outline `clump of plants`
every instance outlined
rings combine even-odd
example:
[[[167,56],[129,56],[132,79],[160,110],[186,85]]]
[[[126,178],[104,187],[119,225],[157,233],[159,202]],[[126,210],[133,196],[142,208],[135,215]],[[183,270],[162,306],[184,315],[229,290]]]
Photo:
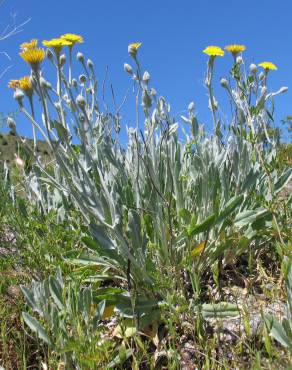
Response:
[[[57,219],[64,218],[69,209],[78,212],[82,220],[82,247],[63,256],[66,263],[75,268],[64,282],[58,269],[58,276],[22,288],[32,313],[23,313],[24,322],[71,368],[95,368],[91,345],[101,341],[99,356],[103,355],[108,342],[99,337],[104,320],[114,315],[117,320],[113,336],[117,338],[117,357],[110,366],[122,365],[138,369],[139,361],[158,366],[155,356],[145,361],[150,356],[145,348],[145,338],[149,339],[157,350],[164,344],[166,351],[160,358],[165,357],[169,368],[177,368],[181,354],[173,345],[178,338],[173,338],[175,331],[185,335],[181,319],[190,323],[192,340],[201,344],[211,338],[205,318],[231,316],[240,313],[243,308],[227,300],[223,290],[228,268],[245,260],[247,272],[252,270],[264,252],[275,265],[281,265],[282,258],[291,258],[291,197],[283,197],[283,190],[292,177],[292,167],[279,170],[277,163],[278,142],[270,129],[273,119],[274,97],[287,91],[286,86],[273,93],[268,90],[269,74],[278,68],[270,61],[246,67],[243,57],[245,45],[228,45],[225,49],[231,56],[229,76],[219,81],[229,98],[234,113],[228,127],[223,127],[218,102],[214,94],[214,69],[225,51],[218,46],[209,46],[204,51],[208,58],[205,82],[214,129],[212,134],[207,135],[196,114],[194,102],[188,105],[188,114],[179,122],[172,116],[169,103],[152,86],[150,73],[142,67],[139,57],[140,43],[132,43],[127,47],[132,64],[126,63],[123,68],[135,84],[136,126],[127,129],[127,143],[121,144],[120,134],[122,122],[119,110],[102,110],[98,100],[98,83],[92,61],[78,51],[76,57],[78,66],[82,71],[78,78],[74,78],[73,52],[83,39],[79,35],[68,34],[42,43],[47,49],[39,47],[36,39],[21,45],[20,56],[30,67],[30,75],[9,82],[20,110],[33,127],[34,148],[26,148],[35,161],[26,177],[25,186],[39,196],[29,198],[44,212],[53,207],[59,210]],[[47,142],[53,158],[53,165],[44,164],[37,155],[36,131]],[[205,357],[192,355],[203,368],[215,368],[217,359],[206,353]],[[56,85],[47,79],[41,68],[46,61],[56,73]],[[214,294],[209,292],[210,285],[216,290]],[[160,336],[162,328],[166,328],[164,337]],[[15,127],[14,121],[10,119],[9,126]],[[109,336],[111,331],[103,328]]]

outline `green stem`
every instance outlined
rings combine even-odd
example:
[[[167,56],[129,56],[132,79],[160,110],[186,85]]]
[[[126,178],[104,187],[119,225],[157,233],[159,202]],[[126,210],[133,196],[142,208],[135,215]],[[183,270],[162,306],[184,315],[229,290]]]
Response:
[[[211,56],[208,62],[208,69],[206,81],[206,84],[208,91],[210,102],[212,115],[214,124],[215,131],[217,134],[218,129],[218,125],[216,117],[216,109],[215,102],[212,85],[213,71],[214,62],[215,58]]]
[[[31,111],[32,117],[35,122],[35,113],[34,111],[33,98],[31,94],[28,98],[29,98],[29,100]],[[34,143],[33,148],[34,155],[36,155],[36,134],[35,125],[32,125],[33,133],[33,139]]]
[[[72,49],[73,49],[72,45],[70,46],[69,47],[69,83],[71,86],[72,80]]]

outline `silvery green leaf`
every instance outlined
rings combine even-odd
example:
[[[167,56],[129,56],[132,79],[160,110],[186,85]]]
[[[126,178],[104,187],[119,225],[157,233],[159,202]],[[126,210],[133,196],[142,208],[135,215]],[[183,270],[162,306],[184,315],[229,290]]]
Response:
[[[63,288],[64,290],[64,281],[62,276],[62,272],[59,266],[56,269],[56,278],[62,290]]]
[[[174,134],[177,130],[179,125],[178,123],[173,123],[175,124],[170,125],[169,130],[169,135],[170,135]]]
[[[292,168],[289,168],[283,173],[277,181],[274,186],[275,186],[275,193],[279,193],[288,183],[292,177]]]
[[[227,302],[219,302],[221,303],[207,304],[207,303],[202,305],[202,314],[204,318],[219,318],[230,317],[238,316],[240,313],[238,306],[236,304],[232,304]]]
[[[256,208],[258,209],[250,210],[246,210],[239,213],[235,218],[235,225],[239,228],[241,228],[251,224],[255,221],[267,215],[268,213],[268,211],[264,208]]]
[[[36,319],[27,313],[23,311],[22,316],[25,322],[30,328],[30,329],[38,334],[39,338],[49,345],[51,345],[51,341],[43,327],[40,324]]]
[[[35,311],[39,312],[39,309],[36,304],[33,293],[32,292],[30,289],[22,285],[20,285],[20,288],[25,297],[27,304]]]
[[[58,308],[61,310],[64,308],[64,304],[62,294],[62,289],[58,281],[58,280],[51,276],[50,275],[49,282],[49,287],[51,295]]]
[[[277,319],[270,315],[265,315],[264,319],[271,336],[275,339],[285,347],[290,347],[292,344],[290,339],[288,338],[284,329]]]
[[[106,302],[107,301],[103,300],[97,305],[97,309],[95,314],[93,318],[92,324],[93,326],[93,330],[96,330],[99,322],[103,314],[105,309]]]
[[[83,290],[83,302],[84,310],[87,314],[87,318],[89,315],[92,302],[92,292],[90,287],[88,287]]]
[[[190,119],[185,117],[185,116],[182,115],[180,116],[185,123],[191,123]]]

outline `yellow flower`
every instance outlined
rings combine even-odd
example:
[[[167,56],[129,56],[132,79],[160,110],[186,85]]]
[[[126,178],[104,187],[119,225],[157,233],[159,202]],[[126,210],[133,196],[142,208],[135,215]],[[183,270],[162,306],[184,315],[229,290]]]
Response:
[[[42,42],[44,46],[48,47],[52,47],[55,51],[56,53],[60,53],[61,49],[65,46],[72,46],[72,42],[61,38],[56,38],[49,40],[45,40]]]
[[[30,81],[30,76],[23,76],[19,81],[19,85],[20,89],[21,89],[29,96],[31,96],[33,93],[33,88]]]
[[[21,50],[23,51],[36,48],[38,43],[38,40],[37,39],[33,39],[29,42],[26,42],[21,44],[20,47]]]
[[[8,86],[10,88],[11,88],[15,89],[20,87],[20,81],[15,79],[13,79],[9,81]]]
[[[221,56],[221,57],[224,56],[224,49],[223,51],[220,47],[216,46],[209,46],[207,47],[202,51],[206,54],[212,57]]]
[[[246,46],[245,45],[231,44],[233,45],[229,45],[225,46],[225,50],[226,50],[234,55],[235,55],[246,50]]]
[[[26,62],[31,65],[32,68],[37,68],[42,61],[44,60],[45,56],[45,50],[40,48],[35,48],[31,49],[28,49],[24,51],[19,54],[22,59]]]
[[[133,56],[134,57],[136,56],[137,52],[137,51],[140,47],[143,44],[140,42],[134,42],[136,43],[132,43],[128,45],[128,50],[129,54]]]
[[[77,43],[83,43],[83,41],[84,41],[82,36],[74,34],[68,33],[63,35],[60,38],[64,40],[66,40],[72,43],[72,45],[76,44]]]
[[[277,70],[277,66],[271,62],[263,62],[259,64],[258,65],[263,68],[267,71],[272,70]]]

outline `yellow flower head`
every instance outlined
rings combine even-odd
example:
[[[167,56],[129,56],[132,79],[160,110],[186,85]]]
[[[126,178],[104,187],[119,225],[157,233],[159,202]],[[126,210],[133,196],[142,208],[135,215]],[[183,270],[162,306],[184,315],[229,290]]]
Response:
[[[220,57],[224,56],[224,50],[221,48],[217,46],[209,46],[207,47],[202,51],[206,54],[211,57],[222,56]]]
[[[233,45],[229,45],[225,46],[225,50],[226,50],[234,55],[239,54],[237,53],[244,52],[246,50],[246,46],[245,45],[231,44]]]
[[[11,88],[15,89],[20,87],[20,83],[19,80],[13,79],[9,81],[8,86],[10,88]]]
[[[42,42],[44,46],[48,47],[52,47],[56,53],[60,53],[61,49],[65,46],[71,46],[72,44],[72,42],[61,38],[56,38],[49,40],[45,40]]]
[[[134,57],[136,56],[137,52],[137,51],[140,47],[143,44],[140,42],[134,42],[136,43],[132,43],[128,45],[128,50],[129,54],[133,56]]]
[[[23,76],[19,81],[19,88],[23,90],[28,96],[31,96],[33,93],[33,88],[30,81],[30,76]]]
[[[36,48],[38,43],[38,40],[37,39],[33,39],[29,42],[26,42],[21,44],[20,47],[21,50],[23,51]]]
[[[19,54],[22,59],[26,62],[31,65],[32,68],[37,68],[42,61],[44,60],[45,56],[45,50],[40,48],[34,48],[32,49],[28,49],[24,51],[23,51]]]
[[[272,70],[277,70],[277,66],[271,62],[263,62],[259,64],[258,65],[263,68],[267,71]]]
[[[66,40],[72,43],[72,45],[73,45],[77,43],[83,43],[84,41],[82,36],[74,34],[69,33],[62,35],[60,38],[64,40]]]

